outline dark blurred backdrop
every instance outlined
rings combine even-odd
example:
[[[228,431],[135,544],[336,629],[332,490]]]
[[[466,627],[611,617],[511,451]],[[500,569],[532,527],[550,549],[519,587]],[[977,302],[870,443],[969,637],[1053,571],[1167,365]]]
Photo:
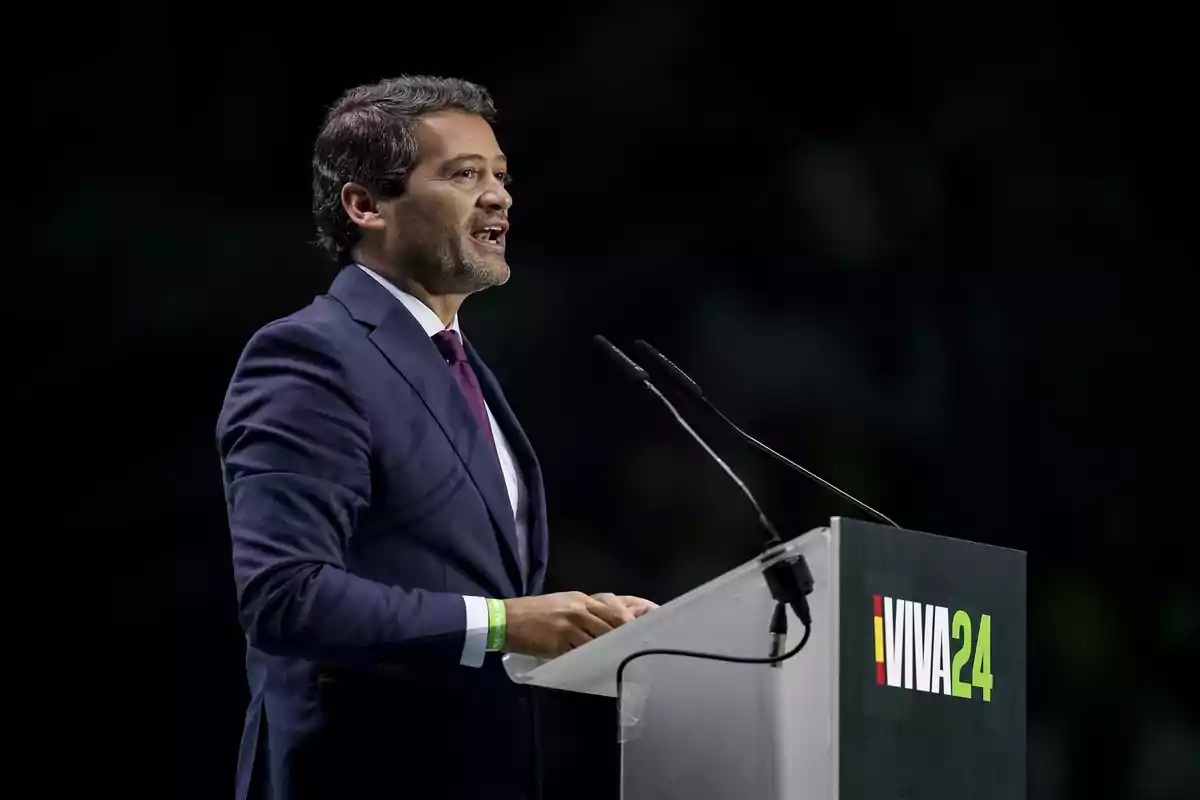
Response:
[[[30,781],[21,796],[61,796],[82,788],[132,798],[228,798],[246,693],[213,428],[230,372],[249,334],[325,290],[335,271],[316,252],[308,209],[309,147],[324,109],[347,87],[408,71],[460,76],[488,85],[505,117],[498,131],[515,175],[510,284],[467,301],[462,325],[500,377],[546,468],[552,536],[550,587],[633,592],[664,601],[750,557],[758,541],[736,491],[651,401],[614,378],[588,342],[598,332],[620,345],[645,337],[688,370],[723,409],[757,436],[908,526],[1027,550],[1030,570],[1030,797],[1182,797],[1200,785],[1195,667],[1198,605],[1189,552],[1186,386],[1197,377],[1191,339],[1194,302],[1183,283],[1192,258],[1194,141],[1185,124],[1194,104],[1182,20],[1004,5],[952,15],[919,8],[644,6],[581,11],[348,5],[275,14],[226,3],[184,13],[146,3],[47,17],[9,49],[23,67],[8,126],[33,133],[33,147],[12,152],[11,203],[29,185],[38,199],[31,257],[18,260],[7,308],[15,372],[50,390],[17,425],[16,496],[9,503],[10,538],[38,550],[9,569],[17,620],[18,772]],[[856,510],[698,422],[792,536]],[[596,705],[558,713],[554,778],[565,797],[593,796],[580,761],[593,747],[608,782],[616,733],[570,723],[613,721]]]

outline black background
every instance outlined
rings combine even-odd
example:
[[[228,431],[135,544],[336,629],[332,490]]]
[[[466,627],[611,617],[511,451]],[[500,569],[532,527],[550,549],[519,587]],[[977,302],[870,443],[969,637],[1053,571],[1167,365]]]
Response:
[[[17,432],[8,523],[16,639],[17,771],[41,794],[112,790],[124,797],[228,797],[246,694],[213,429],[229,373],[250,332],[324,291],[333,273],[315,250],[308,208],[308,152],[324,108],[349,86],[404,72],[457,75],[488,85],[505,117],[498,131],[515,175],[510,284],[469,300],[461,323],[501,379],[545,466],[552,532],[551,587],[630,592],[666,600],[748,557],[756,536],[731,485],[648,399],[620,384],[597,358],[589,337],[647,338],[697,378],[715,402],[755,434],[910,527],[1029,551],[1029,796],[1171,797],[1198,783],[1196,692],[1188,671],[1199,618],[1188,552],[1192,354],[1193,166],[1187,26],[1143,5],[1077,13],[1033,3],[969,9],[721,5],[548,10],[484,7],[334,6],[273,11],[233,3],[174,9],[137,3],[103,9],[53,10],[10,26],[10,210],[33,203],[34,227],[10,223],[16,250],[6,302]],[[791,536],[855,509],[702,425]],[[588,747],[610,754],[612,740],[578,723],[608,718],[595,709],[563,714],[555,769],[583,796],[607,768],[589,768]]]

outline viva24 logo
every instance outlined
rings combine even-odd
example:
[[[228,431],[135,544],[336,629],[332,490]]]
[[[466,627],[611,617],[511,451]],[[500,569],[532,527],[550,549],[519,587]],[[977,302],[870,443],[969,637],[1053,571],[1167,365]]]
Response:
[[[968,699],[972,698],[972,688],[978,688],[984,702],[990,702],[994,683],[991,667],[991,615],[980,614],[977,635],[973,642],[973,622],[967,611],[955,610],[952,615],[947,607],[877,595],[873,596],[874,620],[874,637],[877,684]],[[963,680],[962,671],[971,661],[970,681]],[[951,638],[960,643],[951,660]]]

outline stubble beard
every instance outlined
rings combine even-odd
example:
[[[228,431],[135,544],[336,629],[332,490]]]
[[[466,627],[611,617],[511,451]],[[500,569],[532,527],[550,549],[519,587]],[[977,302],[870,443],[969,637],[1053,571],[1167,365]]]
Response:
[[[478,252],[457,227],[443,227],[426,220],[415,220],[409,224],[424,234],[405,243],[393,258],[394,269],[401,280],[414,280],[430,293],[437,295],[468,295],[508,282],[510,269],[503,255]]]
[[[446,294],[469,294],[506,283],[510,275],[510,269],[504,257],[498,254],[479,254],[472,252],[469,243],[462,242],[460,235],[452,234],[437,248],[432,260],[437,264],[437,282]]]

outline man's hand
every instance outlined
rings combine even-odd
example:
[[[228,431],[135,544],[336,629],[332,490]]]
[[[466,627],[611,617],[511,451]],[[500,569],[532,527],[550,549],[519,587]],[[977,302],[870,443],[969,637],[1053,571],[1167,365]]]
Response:
[[[592,595],[593,598],[604,603],[621,615],[626,622],[636,619],[651,610],[657,609],[658,605],[648,600],[634,596],[617,596],[610,593],[600,593]]]
[[[553,594],[509,599],[505,600],[507,651],[541,657],[555,657],[587,642],[657,607],[652,602],[632,597],[618,597],[610,594],[587,595],[580,592],[564,592]]]
[[[634,596],[619,596],[618,599],[636,619],[653,610],[660,606],[652,601]]]

